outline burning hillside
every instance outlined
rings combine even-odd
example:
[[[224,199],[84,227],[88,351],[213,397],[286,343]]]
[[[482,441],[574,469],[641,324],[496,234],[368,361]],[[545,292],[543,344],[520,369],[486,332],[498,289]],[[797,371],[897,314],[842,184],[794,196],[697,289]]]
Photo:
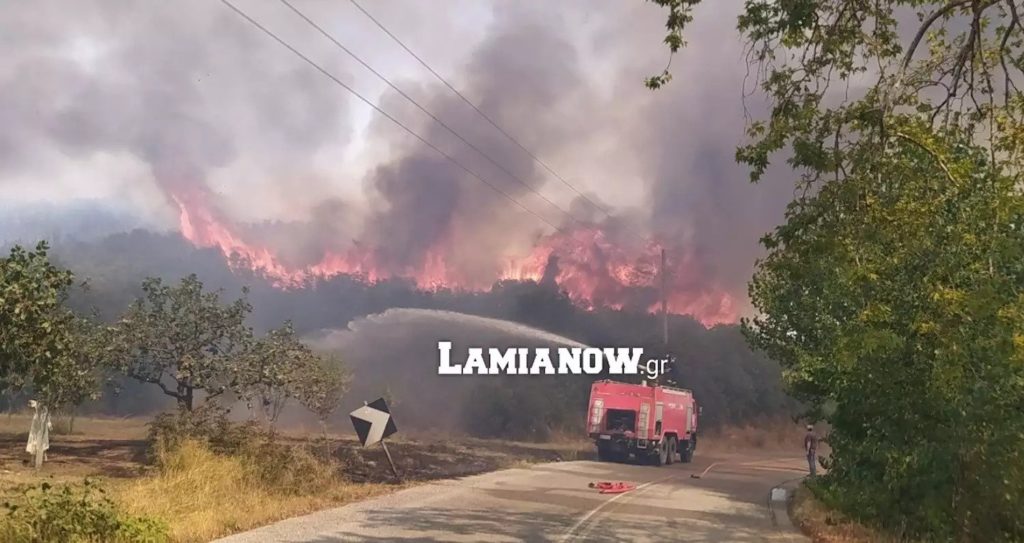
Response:
[[[479,6],[488,19],[434,17],[417,48],[463,36],[462,46],[435,48],[453,88],[424,74],[386,63],[413,60],[385,52],[386,36],[357,32],[362,19],[326,6],[316,17],[351,25],[343,33],[366,41],[366,60],[403,91],[387,90],[369,73],[314,35],[295,34],[295,46],[337,78],[334,82],[218,4],[191,0],[122,6],[132,25],[111,24],[102,2],[74,2],[62,7],[17,10],[9,19],[0,108],[0,156],[6,180],[0,187],[7,208],[53,204],[36,225],[15,225],[1,233],[9,242],[60,232],[78,235],[103,223],[97,217],[126,209],[125,219],[106,223],[104,231],[177,229],[219,267],[222,253],[234,270],[251,270],[282,289],[304,289],[290,299],[318,299],[313,284],[350,277],[370,283],[406,276],[422,288],[487,292],[499,280],[532,280],[561,287],[582,307],[620,307],[634,312],[659,308],[661,245],[667,249],[669,306],[672,312],[694,315],[706,324],[730,322],[750,310],[745,288],[760,248],[757,239],[778,224],[792,195],[792,180],[785,174],[752,186],[732,154],[747,119],[730,90],[742,86],[743,70],[704,77],[708,57],[723,65],[742,57],[742,45],[717,39],[687,48],[689,59],[678,66],[682,83],[669,93],[652,93],[637,83],[648,69],[634,61],[659,46],[648,31],[665,23],[659,13],[618,7],[569,33],[565,22],[576,19],[579,6],[501,2]],[[191,271],[175,254],[155,254],[144,263],[152,275]],[[336,85],[339,80],[369,94],[387,117],[373,113]],[[89,201],[90,215],[72,219],[66,205],[75,200]],[[532,213],[564,230],[545,236]],[[624,230],[655,234],[651,244],[624,235]],[[730,29],[734,13],[707,13]],[[605,220],[594,210],[615,209],[616,220]],[[473,26],[468,35],[455,32],[463,23]],[[416,17],[438,15],[424,6]],[[380,304],[402,305],[398,296]],[[403,7],[391,16],[409,16]]]
[[[340,275],[354,276],[369,283],[393,277],[407,277],[422,289],[485,290],[498,280],[530,280],[555,284],[580,306],[590,309],[603,307],[653,311],[659,307],[660,283],[660,245],[652,241],[641,247],[613,241],[601,224],[590,224],[540,237],[527,254],[508,255],[504,265],[496,263],[491,277],[480,277],[466,272],[448,258],[452,249],[441,239],[420,253],[419,262],[390,266],[379,248],[356,243],[342,250],[324,252],[318,261],[304,265],[290,264],[266,244],[246,237],[242,229],[219,217],[201,195],[180,194],[172,196],[180,211],[180,228],[183,236],[196,246],[220,249],[234,270],[246,269],[265,277],[276,287],[284,289],[302,288],[314,281]],[[737,312],[733,298],[726,292],[709,285],[699,275],[699,268],[691,252],[674,248],[669,250],[668,307],[671,312],[692,315],[707,326],[737,321]]]

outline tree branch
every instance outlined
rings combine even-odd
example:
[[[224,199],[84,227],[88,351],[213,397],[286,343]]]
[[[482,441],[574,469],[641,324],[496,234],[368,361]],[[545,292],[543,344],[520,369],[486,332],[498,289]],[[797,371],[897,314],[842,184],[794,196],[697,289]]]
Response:
[[[1006,0],[1011,18],[1010,22],[1007,26],[999,46],[999,51],[1000,63],[1004,72],[1004,106],[1008,106],[1012,87],[1014,91],[1019,91],[1010,73],[1009,67],[1007,66],[1005,54],[1008,41],[1015,27],[1021,28],[1019,17],[1013,0]]]
[[[958,183],[952,174],[945,162],[932,150],[916,139],[904,133],[896,131],[898,132],[893,132],[894,135],[911,143],[918,147],[933,157],[933,158],[944,172],[949,180],[954,183]]]
[[[947,14],[954,9],[961,7],[971,2],[971,0],[959,0],[950,3],[935,12],[923,21],[910,45],[901,63],[901,73],[907,69],[920,42],[932,24],[937,20]]]
[[[168,388],[162,381],[159,376],[155,378],[142,378],[141,380],[158,385],[166,395],[173,397],[180,400],[181,396],[177,392]]]

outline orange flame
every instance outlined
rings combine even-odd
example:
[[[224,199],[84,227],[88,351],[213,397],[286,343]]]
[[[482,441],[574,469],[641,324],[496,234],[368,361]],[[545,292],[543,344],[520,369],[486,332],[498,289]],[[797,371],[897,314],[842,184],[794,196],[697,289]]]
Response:
[[[527,256],[509,259],[497,279],[541,281],[547,271],[558,285],[577,304],[587,309],[635,307],[637,298],[649,300],[643,309],[660,312],[658,269],[660,265],[658,246],[653,242],[642,248],[633,248],[610,241],[606,233],[596,225],[544,236]],[[180,209],[180,228],[183,236],[196,246],[217,248],[224,254],[233,269],[247,269],[258,272],[278,288],[301,288],[314,279],[345,275],[356,276],[369,283],[393,277],[407,277],[424,289],[452,288],[459,290],[482,290],[483,285],[467,280],[446,262],[445,254],[438,246],[429,249],[418,269],[387,269],[379,264],[372,249],[357,244],[344,252],[326,252],[318,263],[302,267],[287,265],[267,247],[245,241],[206,206],[201,194],[171,196]],[[667,302],[670,313],[693,315],[706,326],[737,321],[737,312],[734,299],[724,291],[704,286],[693,273],[697,268],[692,256],[684,253],[684,258],[674,258],[670,264]]]

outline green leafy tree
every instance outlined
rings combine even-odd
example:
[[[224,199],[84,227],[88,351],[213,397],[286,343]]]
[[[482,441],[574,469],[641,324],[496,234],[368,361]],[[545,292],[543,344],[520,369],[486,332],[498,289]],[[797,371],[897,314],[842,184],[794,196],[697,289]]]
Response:
[[[297,398],[302,405],[318,417],[326,438],[326,421],[339,406],[344,395],[349,389],[352,379],[351,373],[347,370],[337,358],[318,355],[314,355],[309,361],[313,362],[306,367],[306,376],[297,383]]]
[[[297,338],[290,322],[280,328],[272,330],[256,342],[239,363],[234,388],[238,389],[238,395],[247,401],[251,408],[258,410],[266,422],[273,426],[289,399],[296,398],[305,392],[308,381],[318,379],[320,358]]]
[[[133,379],[157,385],[165,394],[175,399],[182,410],[191,411],[195,404],[197,391],[201,391],[207,400],[218,397],[237,383],[252,342],[252,333],[244,322],[252,308],[244,296],[227,305],[220,303],[220,291],[204,292],[203,285],[195,275],[190,275],[175,286],[166,286],[160,279],[150,278],[143,282],[143,296],[135,301],[117,323],[108,331],[106,353],[113,365]]]
[[[1020,185],[1024,98],[1016,83],[1024,73],[1024,34],[1018,2],[993,0],[892,0],[881,2],[747,0],[737,22],[770,105],[769,117],[749,125],[750,142],[737,150],[737,160],[750,166],[752,181],[759,181],[775,156],[781,153],[799,174],[796,198],[787,209],[786,223],[762,239],[768,254],[759,264],[749,292],[759,315],[744,324],[749,340],[782,364],[789,390],[809,407],[809,417],[827,419],[831,426],[829,472],[819,486],[839,508],[905,534],[930,540],[1017,541],[1024,539],[1024,428],[1023,299],[1024,213]],[[698,1],[657,0],[668,9],[669,50],[675,53]],[[664,73],[647,82],[654,89],[667,83]]]
[[[827,417],[832,425],[829,489],[837,502],[866,517],[932,537],[955,534],[968,540],[1014,540],[1024,533],[1018,512],[1024,504],[1024,458],[1019,454],[1024,443],[1024,370],[1020,363],[1024,323],[1019,290],[1024,281],[1024,240],[1020,232],[1024,204],[1011,178],[993,173],[984,152],[963,141],[949,144],[950,153],[934,155],[909,142],[895,143],[886,159],[865,160],[839,185],[829,185],[767,240],[771,250],[752,282],[751,294],[764,314],[748,326],[752,340],[785,365],[790,390],[812,408],[812,417]],[[945,177],[944,168],[954,173],[954,182]]]
[[[52,332],[69,325],[72,316],[62,308],[69,289],[73,283],[72,272],[57,267],[50,262],[47,255],[48,245],[41,241],[33,252],[14,245],[7,257],[0,261],[0,345],[0,376],[7,386],[19,388],[34,380],[40,369],[47,367],[66,347],[61,341],[62,337]]]
[[[29,389],[51,409],[74,405],[96,395],[100,370],[96,354],[95,329],[91,322],[73,314],[66,306],[69,291],[75,282],[72,272],[55,265],[49,260],[47,243],[41,241],[33,251],[27,251],[19,246],[14,246],[7,257],[0,260],[0,384],[9,391]]]
[[[83,317],[71,316],[64,327],[53,332],[62,336],[60,343],[65,346],[58,356],[54,357],[49,365],[40,371],[33,386],[36,393],[46,405],[56,410],[71,410],[88,400],[96,400],[101,394],[100,386],[110,376],[110,369],[103,362],[103,342],[102,329],[91,320]]]

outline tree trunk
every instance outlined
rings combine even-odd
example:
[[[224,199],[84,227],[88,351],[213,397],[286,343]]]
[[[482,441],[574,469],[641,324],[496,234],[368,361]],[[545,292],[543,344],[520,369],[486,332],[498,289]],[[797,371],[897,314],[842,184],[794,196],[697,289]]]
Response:
[[[330,442],[328,438],[327,431],[327,427],[325,419],[320,419],[320,424],[321,426],[325,449],[325,458],[329,460],[331,456],[330,451]]]

